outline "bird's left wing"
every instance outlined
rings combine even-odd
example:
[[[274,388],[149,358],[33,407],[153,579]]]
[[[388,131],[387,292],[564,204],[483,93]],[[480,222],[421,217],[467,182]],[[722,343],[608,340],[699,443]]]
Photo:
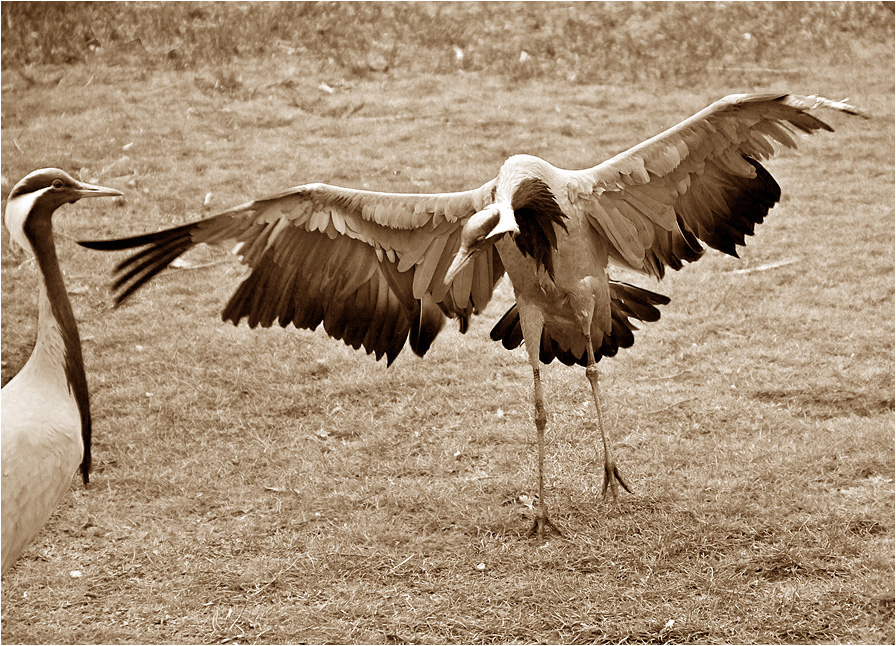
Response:
[[[227,245],[252,270],[225,306],[222,317],[237,323],[245,317],[250,326],[280,324],[312,329],[322,322],[327,333],[356,348],[363,346],[370,353],[394,360],[410,334],[413,350],[422,355],[444,323],[444,316],[460,317],[463,330],[469,315],[484,308],[504,270],[497,252],[491,249],[477,257],[449,287],[442,280],[458,247],[463,222],[490,202],[494,180],[471,191],[440,194],[406,194],[365,191],[322,184],[304,185],[224,211],[217,215],[159,232],[116,240],[80,242],[88,248],[110,251],[146,247],[119,264],[116,269],[116,303],[122,302],[186,251],[198,244]]]
[[[608,242],[610,256],[618,263],[661,278],[666,267],[680,269],[684,261],[696,261],[704,251],[700,241],[736,257],[736,245],[741,245],[780,197],[780,187],[759,162],[771,156],[779,145],[796,148],[796,134],[833,129],[809,112],[820,107],[861,115],[861,110],[849,104],[813,96],[787,94],[729,95],[662,133],[590,169],[569,172],[567,187],[571,204],[585,214],[600,237]]]

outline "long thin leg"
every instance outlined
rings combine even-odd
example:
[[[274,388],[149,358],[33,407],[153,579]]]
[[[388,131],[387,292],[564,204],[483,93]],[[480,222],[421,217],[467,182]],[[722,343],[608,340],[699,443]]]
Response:
[[[535,306],[529,304],[518,296],[517,300],[520,313],[520,320],[529,361],[533,371],[534,385],[533,391],[537,437],[538,463],[538,500],[537,504],[535,522],[529,533],[530,538],[534,533],[540,540],[544,535],[545,527],[550,528],[562,536],[561,532],[548,518],[544,487],[545,430],[547,425],[547,416],[544,404],[542,386],[540,376],[540,345],[544,321],[540,310]]]
[[[622,478],[612,457],[603,422],[598,379],[599,370],[594,355],[590,333],[586,333],[586,343],[587,359],[586,374],[591,385],[597,413],[598,426],[601,434],[604,456],[604,480],[602,488],[602,496],[606,496],[608,489],[614,502],[617,500],[618,489],[617,484],[630,494],[631,490]]]
[[[538,499],[534,526],[530,530],[528,536],[535,534],[538,539],[543,538],[545,526],[549,527],[562,537],[562,533],[553,523],[548,516],[544,492],[544,465],[545,443],[544,435],[547,421],[547,417],[544,405],[539,366],[537,364],[533,366],[534,388],[535,419],[537,434],[538,468]]]

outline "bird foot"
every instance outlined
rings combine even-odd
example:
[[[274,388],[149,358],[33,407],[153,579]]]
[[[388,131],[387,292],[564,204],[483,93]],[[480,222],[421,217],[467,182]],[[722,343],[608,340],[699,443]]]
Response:
[[[622,478],[616,466],[615,462],[605,463],[605,474],[601,495],[605,498],[608,490],[613,501],[617,502],[618,488],[617,483],[628,493],[632,493],[632,491]]]
[[[537,515],[533,525],[527,534],[527,538],[531,538],[534,534],[538,540],[543,539],[546,527],[554,531],[560,538],[565,538],[564,534],[560,531],[556,525],[547,517],[546,513]]]

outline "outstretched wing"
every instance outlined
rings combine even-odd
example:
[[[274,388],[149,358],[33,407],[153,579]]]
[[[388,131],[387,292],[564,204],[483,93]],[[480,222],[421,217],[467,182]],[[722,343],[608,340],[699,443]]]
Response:
[[[736,245],[742,245],[780,197],[780,187],[759,162],[773,155],[779,145],[796,148],[796,134],[833,129],[807,111],[821,107],[862,115],[855,106],[818,97],[787,94],[756,95],[734,95],[723,98],[683,122],[593,168],[569,173],[569,198],[610,246],[611,259],[623,265],[661,278],[667,266],[678,270],[684,261],[696,261],[705,250],[699,241],[736,257]]]
[[[225,307],[221,317],[236,324],[245,317],[250,326],[290,325],[314,330],[322,321],[327,334],[393,362],[410,335],[413,350],[422,356],[443,325],[445,316],[460,318],[462,331],[470,314],[484,309],[505,270],[495,249],[480,254],[449,287],[443,284],[444,275],[458,248],[462,223],[491,201],[494,180],[472,191],[440,194],[399,194],[364,191],[319,184],[305,185],[230,209],[214,216],[155,233],[114,240],[80,242],[87,248],[103,250],[143,249],[117,265],[114,286],[119,304],[190,248],[201,243],[228,245],[252,269]]]

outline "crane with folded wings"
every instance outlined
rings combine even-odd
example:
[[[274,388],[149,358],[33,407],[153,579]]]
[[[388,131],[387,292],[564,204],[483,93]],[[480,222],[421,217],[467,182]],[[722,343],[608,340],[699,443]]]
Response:
[[[490,336],[511,350],[524,343],[533,372],[538,459],[538,500],[532,532],[541,538],[547,526],[560,533],[548,515],[544,492],[544,435],[547,421],[538,366],[554,359],[583,366],[592,389],[603,446],[604,466],[603,495],[630,489],[619,473],[602,419],[597,362],[632,344],[635,321],[656,321],[666,297],[608,277],[610,263],[661,279],[667,267],[675,270],[702,257],[705,244],[732,256],[780,198],[780,187],[760,162],[774,154],[779,145],[795,148],[798,134],[833,129],[809,111],[822,107],[856,115],[862,112],[844,101],[789,94],[728,95],[670,129],[590,169],[565,171],[535,156],[515,155],[504,162],[495,178],[472,191],[438,194],[381,193],[321,184],[306,184],[167,230],[115,240],[83,242],[88,248],[106,250],[142,249],[119,263],[114,286],[119,304],[185,252],[198,244],[227,244],[251,270],[223,309],[222,318],[238,324],[244,317],[250,326],[279,324],[314,329],[321,323],[330,336],[392,362],[407,342],[422,357],[448,318],[457,318],[464,332],[469,316],[484,309],[505,271],[513,287],[516,303],[495,326]]]

